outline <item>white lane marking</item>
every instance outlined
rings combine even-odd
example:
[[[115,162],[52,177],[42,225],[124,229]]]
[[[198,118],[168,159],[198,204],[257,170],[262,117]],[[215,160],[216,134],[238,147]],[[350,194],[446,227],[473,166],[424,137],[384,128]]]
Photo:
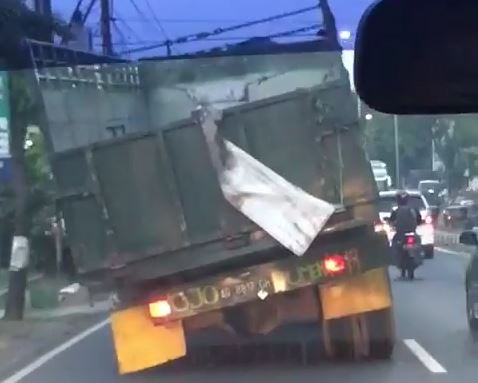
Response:
[[[471,255],[471,253],[459,251],[452,250],[445,248],[437,246],[435,246],[435,249],[441,252],[443,252],[449,254],[456,255],[464,257],[470,257]]]
[[[104,327],[111,322],[109,318],[108,318],[77,335],[71,339],[48,352],[31,363],[5,380],[0,383],[18,383],[24,378],[29,375],[52,359],[61,353],[65,351],[73,346],[85,338]]]
[[[422,363],[425,367],[433,373],[440,374],[447,373],[447,370],[435,359],[414,339],[406,339],[403,341],[410,350]]]

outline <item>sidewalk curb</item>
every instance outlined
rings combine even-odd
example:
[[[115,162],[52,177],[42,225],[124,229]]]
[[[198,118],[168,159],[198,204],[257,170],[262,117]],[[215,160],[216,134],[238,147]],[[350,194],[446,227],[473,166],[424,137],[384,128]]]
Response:
[[[469,252],[459,251],[442,247],[437,246],[436,249],[437,250],[444,253],[448,254],[455,255],[466,258],[470,258],[472,254],[473,253]]]
[[[458,245],[459,241],[460,233],[455,233],[438,230],[435,230],[435,244],[438,245]]]
[[[112,307],[110,299],[105,301],[95,302],[93,306],[87,305],[71,306],[71,307],[51,309],[47,310],[33,310],[25,312],[25,319],[51,319],[62,318],[79,315],[90,315],[95,314],[106,313],[110,311]],[[3,317],[4,310],[0,310],[0,317]]]

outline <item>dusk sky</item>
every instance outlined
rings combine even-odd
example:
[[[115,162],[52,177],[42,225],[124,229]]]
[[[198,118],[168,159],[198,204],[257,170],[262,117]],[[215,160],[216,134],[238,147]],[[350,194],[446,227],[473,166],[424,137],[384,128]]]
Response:
[[[213,30],[218,27],[230,26],[252,20],[258,19],[315,5],[317,0],[173,0],[113,0],[113,15],[116,20],[113,26],[113,34],[116,52],[120,52],[162,41],[167,38],[174,38],[193,33]],[[206,41],[184,44],[173,47],[173,52],[183,53],[240,41],[241,39],[255,36],[268,35],[321,23],[320,15],[316,10],[307,13],[219,35]],[[329,0],[336,17],[339,29],[354,31],[361,15],[373,0]],[[69,20],[77,0],[52,0],[54,12]],[[99,33],[99,3],[92,13],[87,23],[98,36]],[[149,51],[144,55],[161,55],[165,53],[165,48]],[[301,39],[308,38],[312,32],[307,32]],[[100,45],[100,40],[96,38],[95,43]]]

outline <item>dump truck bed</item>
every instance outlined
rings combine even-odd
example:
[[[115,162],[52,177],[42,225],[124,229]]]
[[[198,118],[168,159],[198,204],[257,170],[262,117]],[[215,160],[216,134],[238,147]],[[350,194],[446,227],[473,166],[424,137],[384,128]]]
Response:
[[[79,273],[86,279],[103,281],[105,276],[143,280],[155,279],[225,263],[243,262],[247,256],[262,261],[285,252],[279,244],[267,235],[261,235],[261,229],[227,203],[222,194],[217,175],[213,168],[203,132],[197,121],[189,116],[194,104],[184,99],[184,85],[202,71],[210,77],[222,67],[230,68],[227,61],[215,62],[215,57],[185,65],[186,70],[168,77],[172,63],[162,66],[148,63],[136,68],[129,64],[70,70],[52,69],[39,74],[41,94],[45,106],[53,169],[72,250]],[[224,115],[219,127],[222,136],[304,191],[340,207],[328,225],[348,223],[351,227],[373,222],[376,214],[373,205],[376,192],[371,171],[360,145],[356,104],[343,70],[339,53],[329,53],[310,62],[296,53],[283,62],[296,62],[291,68],[280,68],[276,79],[264,80],[261,58],[256,58],[246,76],[238,77],[242,82],[253,73],[255,79],[247,97],[219,102]],[[218,90],[218,79],[213,78],[198,90],[211,93],[211,87]],[[227,80],[237,81],[237,67]]]

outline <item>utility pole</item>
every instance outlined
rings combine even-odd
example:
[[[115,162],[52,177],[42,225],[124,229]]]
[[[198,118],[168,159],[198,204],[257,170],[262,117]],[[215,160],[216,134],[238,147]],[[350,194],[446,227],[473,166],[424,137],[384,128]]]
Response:
[[[113,50],[111,28],[111,19],[112,21],[111,13],[110,0],[100,0],[101,8],[101,30],[103,45],[102,43],[103,49],[103,54],[110,56],[113,55]]]
[[[28,241],[21,217],[25,210],[21,209],[16,198],[15,215],[15,232],[12,245],[9,273],[8,291],[5,304],[5,319],[10,320],[19,320],[23,319],[25,300],[25,295],[27,284],[27,271],[29,254],[28,247]],[[4,111],[2,117],[7,120],[9,125],[12,123],[10,109],[10,78],[7,71],[0,76],[0,110]],[[22,182],[21,178],[23,173],[14,171],[13,176],[12,184],[17,191]],[[18,170],[18,158],[11,158],[13,170]],[[12,134],[9,133],[7,148],[9,153],[12,147]],[[5,64],[2,59],[0,64]]]
[[[171,46],[172,45],[170,41],[168,40],[166,45],[167,55],[168,57],[171,56],[172,53]]]
[[[33,10],[36,12],[48,17],[52,17],[52,7],[51,0],[32,0],[30,4],[33,6]],[[44,36],[42,36],[44,41],[53,42],[53,33],[49,33]]]

